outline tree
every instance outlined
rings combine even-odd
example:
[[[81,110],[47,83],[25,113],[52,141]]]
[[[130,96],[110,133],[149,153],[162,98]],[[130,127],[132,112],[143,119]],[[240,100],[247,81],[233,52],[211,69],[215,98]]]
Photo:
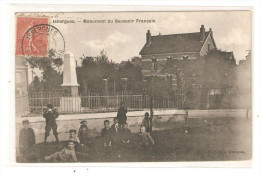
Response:
[[[239,61],[239,65],[237,66],[235,72],[236,70],[236,75],[238,79],[237,78],[236,83],[237,89],[240,89],[242,91],[250,91],[251,89],[252,70],[252,57],[251,50],[246,51],[248,52],[245,60],[241,60]]]
[[[199,108],[199,102],[203,102],[207,97],[209,89],[220,89],[224,90],[231,89],[234,85],[234,80],[236,80],[236,76],[234,70],[236,63],[234,59],[230,59],[229,54],[220,50],[215,50],[210,52],[202,58],[192,59],[184,58],[181,60],[170,58],[167,61],[163,69],[163,72],[169,74],[173,74],[177,75],[178,89],[182,89],[183,92],[186,96],[185,100],[185,104],[186,108]],[[205,88],[203,89],[197,89],[199,88]],[[205,90],[205,92],[202,91]]]
[[[104,91],[103,79],[115,80],[116,78],[116,72],[117,68],[115,63],[109,61],[107,56],[104,50],[102,50],[99,55],[95,57],[89,56],[84,56],[84,55],[80,58],[82,61],[82,65],[79,67],[77,67],[77,73],[80,86],[80,91],[81,93],[85,93],[88,91],[95,92],[93,91],[98,92],[100,93]]]
[[[28,58],[27,59],[27,60],[30,65],[30,66],[32,69],[37,68],[41,71],[42,71],[42,80],[41,82],[43,89],[59,89],[61,88],[62,80],[61,67],[63,63],[62,59],[60,58],[55,58],[55,55],[53,50],[50,50],[47,57],[38,57],[32,56]],[[36,81],[38,81],[37,79],[36,77]]]
[[[120,85],[121,79],[122,78],[127,78],[127,90],[133,91],[136,92],[142,92],[143,90],[143,78],[141,70],[141,68],[134,65],[129,61],[126,64],[120,65],[117,73],[117,83],[119,83],[119,90],[123,91],[124,89],[122,83]]]
[[[42,83],[37,75],[34,77],[34,79],[29,86],[29,90],[42,90],[43,88],[43,87]]]
[[[219,50],[215,50],[208,53],[208,54],[203,57],[203,72],[202,76],[203,86],[205,88],[218,88],[225,89],[232,88],[235,78],[236,80],[234,69],[235,71],[236,62],[234,59],[230,59],[225,53],[227,53]]]

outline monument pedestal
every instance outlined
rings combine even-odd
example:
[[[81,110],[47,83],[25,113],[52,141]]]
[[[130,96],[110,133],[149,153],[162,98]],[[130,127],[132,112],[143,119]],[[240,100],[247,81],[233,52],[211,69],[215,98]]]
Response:
[[[64,55],[64,62],[63,81],[62,88],[63,92],[63,96],[60,100],[60,107],[59,111],[62,112],[80,112],[81,110],[81,99],[78,94],[78,87],[79,85],[77,81],[76,71],[76,67],[75,60],[72,54],[73,53],[67,53],[65,54]]]
[[[70,97],[62,97],[60,100],[60,107],[59,111],[62,112],[80,112],[81,110],[81,98],[79,96],[75,97],[74,97],[68,96]]]

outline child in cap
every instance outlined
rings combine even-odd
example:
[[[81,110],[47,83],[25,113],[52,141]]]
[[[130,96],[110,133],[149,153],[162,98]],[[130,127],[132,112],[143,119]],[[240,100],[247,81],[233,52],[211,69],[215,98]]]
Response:
[[[34,130],[31,128],[29,128],[29,121],[27,120],[23,120],[22,123],[23,127],[20,131],[19,136],[19,147],[21,155],[23,161],[28,161],[32,151],[33,147],[35,144],[36,143]]]
[[[47,108],[44,113],[43,116],[45,118],[46,122],[45,131],[45,136],[44,141],[46,144],[47,138],[50,134],[50,131],[53,130],[53,133],[56,139],[56,143],[57,142],[59,141],[58,136],[56,120],[57,119],[59,115],[58,112],[57,112],[53,109],[53,105],[51,104],[47,104]]]
[[[87,121],[85,120],[83,120],[79,123],[81,124],[79,129],[78,136],[81,142],[81,144],[82,144],[86,145],[88,140],[88,134],[89,128],[88,130]]]
[[[82,127],[84,127],[88,130],[87,131],[89,130],[87,125],[87,121],[85,120],[83,120],[79,123],[81,124],[79,130],[79,134],[81,131]]]

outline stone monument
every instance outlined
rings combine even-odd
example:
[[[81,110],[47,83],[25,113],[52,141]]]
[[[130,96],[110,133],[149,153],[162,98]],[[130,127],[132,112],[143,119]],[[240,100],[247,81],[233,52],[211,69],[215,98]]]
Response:
[[[76,68],[76,62],[72,53],[65,53],[64,56],[64,63],[63,80],[62,89],[63,95],[60,101],[60,111],[63,112],[76,112],[81,110],[81,100],[78,94],[78,89],[79,85],[77,81]]]

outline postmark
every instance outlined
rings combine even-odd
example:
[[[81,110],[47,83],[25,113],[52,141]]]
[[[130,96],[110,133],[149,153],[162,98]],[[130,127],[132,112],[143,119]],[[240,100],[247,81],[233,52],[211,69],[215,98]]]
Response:
[[[51,53],[53,58],[60,58],[63,56],[65,49],[65,41],[63,36],[59,30],[55,27],[51,25],[47,24],[38,24],[28,29],[25,33],[22,40],[21,45],[22,54],[27,57],[33,56],[40,57],[47,57]]]

